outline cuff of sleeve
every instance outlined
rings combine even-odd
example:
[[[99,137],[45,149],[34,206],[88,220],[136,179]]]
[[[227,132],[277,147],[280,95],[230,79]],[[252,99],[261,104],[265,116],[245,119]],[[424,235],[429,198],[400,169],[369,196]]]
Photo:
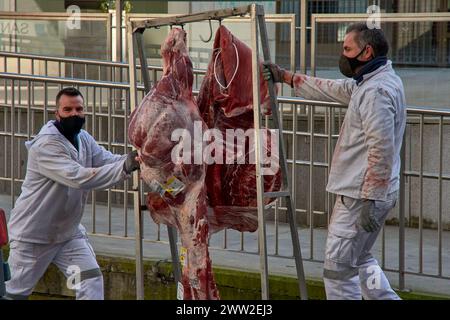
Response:
[[[120,162],[122,170],[122,174],[123,178],[127,178],[131,177],[132,174],[128,174],[125,170],[124,164],[126,160],[126,157],[124,157],[124,158],[120,160]]]

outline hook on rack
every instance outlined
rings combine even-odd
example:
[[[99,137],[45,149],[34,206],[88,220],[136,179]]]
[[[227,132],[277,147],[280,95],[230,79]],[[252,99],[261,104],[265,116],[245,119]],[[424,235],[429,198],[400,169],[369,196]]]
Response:
[[[208,38],[209,39],[205,39],[201,36],[203,35],[200,35],[200,38],[202,42],[206,43],[210,41],[211,41],[212,37],[212,32],[213,34],[212,27],[212,23],[210,18],[209,21],[210,34]]]

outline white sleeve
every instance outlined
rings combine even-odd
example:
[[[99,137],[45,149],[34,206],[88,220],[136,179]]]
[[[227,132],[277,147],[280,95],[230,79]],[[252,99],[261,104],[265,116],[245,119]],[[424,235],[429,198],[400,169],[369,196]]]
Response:
[[[337,102],[346,105],[348,105],[352,95],[353,90],[356,85],[355,81],[352,79],[340,79],[336,80],[316,78],[301,74],[294,74],[293,84],[294,84],[295,95],[307,99],[331,102]]]
[[[100,189],[105,189],[110,187],[119,182],[127,177],[126,173],[123,170],[123,164],[125,160],[115,162],[94,168],[85,168],[71,158],[66,147],[60,143],[54,142],[48,142],[37,146],[36,154],[38,167],[41,174],[56,182],[72,188],[85,190]]]
[[[394,163],[395,155],[395,108],[391,100],[385,91],[381,88],[375,88],[369,91],[361,104],[360,111],[363,129],[365,134],[365,141],[368,156],[367,161],[368,165],[362,187],[362,198],[371,199],[385,198],[387,194]]]
[[[104,165],[113,163],[115,162],[124,160],[127,156],[128,155],[124,155],[114,154],[107,150],[102,146],[98,145],[96,141],[92,139],[91,142],[92,158],[92,162],[94,167],[99,167]]]

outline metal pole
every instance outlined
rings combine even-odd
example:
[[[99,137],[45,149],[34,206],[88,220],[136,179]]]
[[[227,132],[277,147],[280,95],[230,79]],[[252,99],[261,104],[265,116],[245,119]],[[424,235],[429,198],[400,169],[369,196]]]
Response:
[[[307,0],[301,0],[300,3],[300,18],[301,22],[300,39],[300,67],[301,73],[306,74],[306,58],[307,36]],[[311,36],[311,40],[312,42],[312,38]]]
[[[252,55],[252,75],[253,97],[254,122],[255,134],[255,149],[257,197],[258,211],[258,237],[260,260],[261,284],[261,292],[263,300],[269,300],[269,294],[268,267],[266,241],[266,233],[264,205],[264,188],[260,156],[261,158],[262,151],[260,130],[261,126],[260,122],[261,118],[260,111],[260,88],[259,59],[258,36],[257,14],[257,10],[262,8],[253,3],[251,6],[251,33]]]
[[[136,45],[140,62],[141,73],[142,79],[144,86],[145,93],[148,93],[150,90],[150,80],[148,72],[148,66],[147,61],[144,50],[143,35],[141,32],[135,32],[134,35],[136,39]]]
[[[122,57],[123,53],[122,46],[122,11],[124,3],[122,0],[116,0],[116,14],[115,18],[116,32],[115,43],[116,41],[116,62],[122,62]],[[118,89],[115,93],[115,102],[116,110],[120,110],[121,108],[122,91]],[[115,68],[115,82],[122,82],[122,72],[121,68]]]
[[[290,48],[290,71],[295,73],[296,69],[296,32],[295,19],[292,19],[290,25],[290,43],[291,41]]]
[[[316,22],[315,17],[313,14],[311,17],[311,41],[310,39],[311,54],[310,59],[311,63],[311,67],[310,74],[313,76],[317,75],[316,74]]]
[[[12,209],[14,207],[15,197],[15,182],[14,167],[16,162],[15,159],[14,147],[15,143],[15,130],[16,132],[15,125],[15,83],[17,83],[13,80],[11,80],[11,112],[10,116],[11,126],[11,142],[10,146],[11,158],[11,204]],[[20,87],[20,81],[17,81],[17,82]]]
[[[315,117],[314,114],[315,108],[311,104],[308,108],[309,119],[310,135],[310,142],[309,149],[310,157],[309,170],[308,203],[309,224],[310,228],[310,259],[313,260],[314,258],[314,199],[313,195],[314,173],[314,126]]]
[[[423,113],[420,116],[420,124],[419,126],[420,130],[419,137],[420,145],[419,172],[419,222],[418,226],[419,230],[419,273],[423,273],[423,220],[424,198],[423,182],[424,176],[423,178],[424,168],[424,148],[423,144],[424,140],[424,123],[425,119]]]
[[[92,222],[93,220],[92,227],[92,233],[96,233],[96,204],[95,206],[96,200],[96,192],[94,189],[92,192]],[[97,100],[96,88],[94,86],[93,88],[93,98],[92,104],[93,108],[92,113],[93,111],[92,124],[92,132],[95,138],[96,129],[95,122],[95,108]],[[100,129],[100,134],[102,131],[100,127]],[[100,124],[101,126],[101,121]]]
[[[214,20],[224,19],[229,17],[246,15],[249,11],[249,6],[243,6],[239,7],[202,12],[184,15],[171,16],[162,18],[137,21],[133,23],[134,31],[142,30],[146,28],[152,28],[166,26],[177,25],[196,22],[213,19]]]
[[[123,4],[124,4],[122,0],[116,0],[116,6],[115,4],[116,10],[115,22],[116,28],[116,61],[122,61],[122,14]],[[118,80],[116,77],[116,81]]]
[[[406,129],[403,137],[403,141],[401,151],[401,162],[400,179],[399,202],[399,290],[405,290],[405,177],[404,173],[405,169],[406,158],[406,149],[405,145]]]
[[[282,133],[280,131],[279,142],[279,146],[280,154],[279,159],[281,168],[284,190],[287,190],[287,196],[286,203],[293,246],[297,275],[299,283],[299,291],[302,299],[307,299],[307,292],[302,259],[301,250],[295,218],[294,212],[295,208],[292,197],[290,193],[290,186],[288,176],[288,170],[285,155],[286,155]],[[270,61],[270,53],[267,32],[264,17],[263,7],[259,7],[262,9],[258,13],[258,19],[261,36],[261,41],[264,59],[266,61]],[[282,128],[279,117],[278,112],[273,81],[269,79],[268,86],[270,101],[274,124],[276,129],[280,130]],[[259,81],[255,81],[255,73],[253,77],[254,92],[253,96],[255,97],[255,83],[259,89]],[[253,70],[258,70],[255,57]],[[295,154],[293,157],[293,166],[295,166]],[[256,116],[255,117],[255,128],[257,128]],[[259,103],[258,105],[258,116],[259,114]],[[257,44],[256,39],[253,45]],[[258,170],[259,165],[255,166]],[[259,90],[258,91],[258,99],[259,97]],[[256,153],[257,157],[260,154]],[[261,224],[259,226],[261,229]]]
[[[438,191],[439,189],[438,198],[438,275],[442,277],[442,264],[443,266],[442,252],[443,248],[442,243],[442,232],[443,234],[442,225],[442,216],[443,212],[442,207],[443,196],[442,187],[443,183],[442,182],[443,160],[443,130],[444,130],[443,126],[444,120],[443,116],[439,116],[439,156],[438,179],[438,186],[439,184]]]
[[[133,172],[133,184],[132,188],[133,192],[135,224],[135,236],[136,272],[136,300],[144,300],[144,281],[143,258],[142,222],[139,188],[139,179],[138,172]],[[127,36],[129,53],[128,52],[129,62],[129,79],[130,101],[130,108],[131,112],[135,109],[137,102],[136,73],[135,59],[133,42],[135,41],[133,32],[130,26]]]
[[[107,49],[107,59],[109,60],[113,60],[112,57],[112,40],[113,42],[112,35],[112,14],[110,13],[108,13],[108,17],[106,23],[106,32],[107,46],[106,51]],[[100,81],[100,76],[99,79]]]
[[[332,149],[333,143],[332,145],[333,140],[334,116],[334,108],[328,108],[328,116],[328,125],[327,129],[328,133],[327,146],[327,177],[329,177],[331,169],[331,165],[332,155],[333,154]],[[326,194],[327,208],[327,229],[329,224],[329,223],[333,206],[332,203],[331,194],[327,192]]]
[[[296,162],[297,150],[297,146],[298,114],[297,105],[293,104],[292,107],[293,114],[292,115],[292,133],[293,131],[292,138],[292,160],[291,181],[292,183],[289,190],[291,190],[291,194],[293,197],[293,206],[294,210],[293,213],[294,221],[297,221],[296,215],[297,203],[296,199],[297,189],[296,187],[297,185],[296,177],[297,179],[297,166]],[[281,127],[279,129],[282,136],[284,122],[280,122]],[[293,253],[294,257],[295,255],[294,251]],[[283,112],[283,109],[280,111]]]

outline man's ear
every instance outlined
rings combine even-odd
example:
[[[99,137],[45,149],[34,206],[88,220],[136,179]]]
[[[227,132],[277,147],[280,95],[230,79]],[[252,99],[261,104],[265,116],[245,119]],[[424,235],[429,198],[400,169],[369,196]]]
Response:
[[[372,46],[368,45],[367,47],[366,45],[366,51],[364,55],[365,60],[370,60],[370,59],[375,57],[375,54]]]

